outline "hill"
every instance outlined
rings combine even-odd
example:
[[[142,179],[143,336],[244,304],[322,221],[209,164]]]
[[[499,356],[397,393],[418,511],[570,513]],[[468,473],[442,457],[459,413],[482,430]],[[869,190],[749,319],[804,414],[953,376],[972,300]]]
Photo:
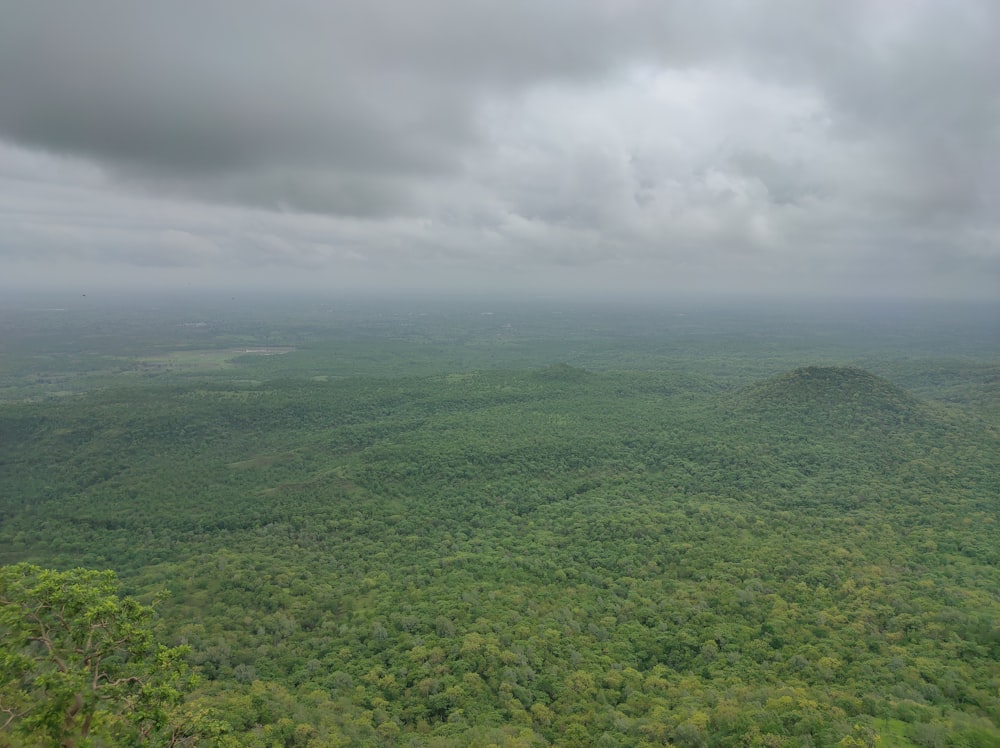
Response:
[[[737,409],[743,414],[777,421],[788,420],[788,425],[803,424],[888,428],[925,423],[929,417],[928,409],[920,400],[887,380],[859,368],[806,366],[744,388],[737,399]]]

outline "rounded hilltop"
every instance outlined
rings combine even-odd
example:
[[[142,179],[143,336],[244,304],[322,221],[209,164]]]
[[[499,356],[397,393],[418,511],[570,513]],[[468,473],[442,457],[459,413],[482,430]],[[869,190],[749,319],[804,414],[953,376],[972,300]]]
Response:
[[[832,425],[866,424],[895,425],[920,421],[927,415],[924,404],[908,392],[885,379],[860,368],[835,366],[805,366],[746,387],[739,392],[737,398],[737,410],[747,415],[793,419],[796,424],[816,422]]]

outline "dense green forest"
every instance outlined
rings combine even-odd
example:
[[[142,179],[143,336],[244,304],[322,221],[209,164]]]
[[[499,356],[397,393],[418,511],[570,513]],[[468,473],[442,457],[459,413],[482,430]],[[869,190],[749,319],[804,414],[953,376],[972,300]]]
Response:
[[[229,305],[13,310],[4,317],[0,379],[0,562],[12,568],[0,605],[28,588],[21,561],[48,569],[113,571],[65,578],[79,609],[126,610],[145,648],[108,656],[122,668],[170,653],[172,679],[157,692],[169,703],[126,734],[109,701],[97,705],[89,745],[390,746],[1000,746],[1000,377],[996,308],[725,307],[717,304],[632,308],[577,305],[236,305]],[[54,688],[15,669],[40,645],[11,635],[19,629],[7,603],[0,708],[50,700]],[[49,745],[38,720],[14,719],[0,734],[3,746]]]

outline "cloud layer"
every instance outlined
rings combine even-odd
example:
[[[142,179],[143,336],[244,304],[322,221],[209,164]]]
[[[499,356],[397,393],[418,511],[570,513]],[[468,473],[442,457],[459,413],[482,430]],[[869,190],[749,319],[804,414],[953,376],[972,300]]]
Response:
[[[943,2],[856,0],[834,3],[657,2],[638,0],[454,2],[177,2],[158,4],[35,1],[7,6],[0,33],[0,260],[24,282],[81,273],[117,277],[309,280],[318,284],[600,286],[764,292],[794,291],[997,297],[1000,283],[1000,6],[990,0]]]

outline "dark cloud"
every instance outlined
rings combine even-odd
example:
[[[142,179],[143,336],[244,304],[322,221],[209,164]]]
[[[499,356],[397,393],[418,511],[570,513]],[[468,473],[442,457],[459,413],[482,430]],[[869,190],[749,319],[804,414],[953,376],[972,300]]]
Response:
[[[606,12],[569,3],[340,3],[178,2],[156,7],[101,0],[88,4],[42,1],[9,7],[0,34],[0,98],[0,130],[13,140],[53,150],[88,155],[133,168],[168,172],[225,172],[278,165],[382,173],[455,169],[456,149],[475,140],[473,121],[477,99],[495,89],[516,88],[549,77],[589,76],[617,63],[615,45],[604,28]]]
[[[480,268],[594,267],[595,278],[613,265],[638,277],[658,272],[780,285],[782,273],[808,274],[807,265],[856,279],[867,267],[883,277],[894,261],[910,263],[907,278],[975,277],[980,289],[1000,272],[1000,176],[1000,5],[987,0],[893,2],[889,0],[658,2],[648,0],[348,2],[232,0],[159,3],[35,0],[4,3],[0,30],[0,213],[6,254],[52,251],[96,259],[105,245],[114,262],[219,265],[266,261],[308,267],[368,261],[376,274],[439,264]],[[135,234],[94,226],[124,210],[136,210]],[[78,181],[77,206],[71,211],[67,181]],[[221,227],[207,214],[210,203],[227,219]]]

